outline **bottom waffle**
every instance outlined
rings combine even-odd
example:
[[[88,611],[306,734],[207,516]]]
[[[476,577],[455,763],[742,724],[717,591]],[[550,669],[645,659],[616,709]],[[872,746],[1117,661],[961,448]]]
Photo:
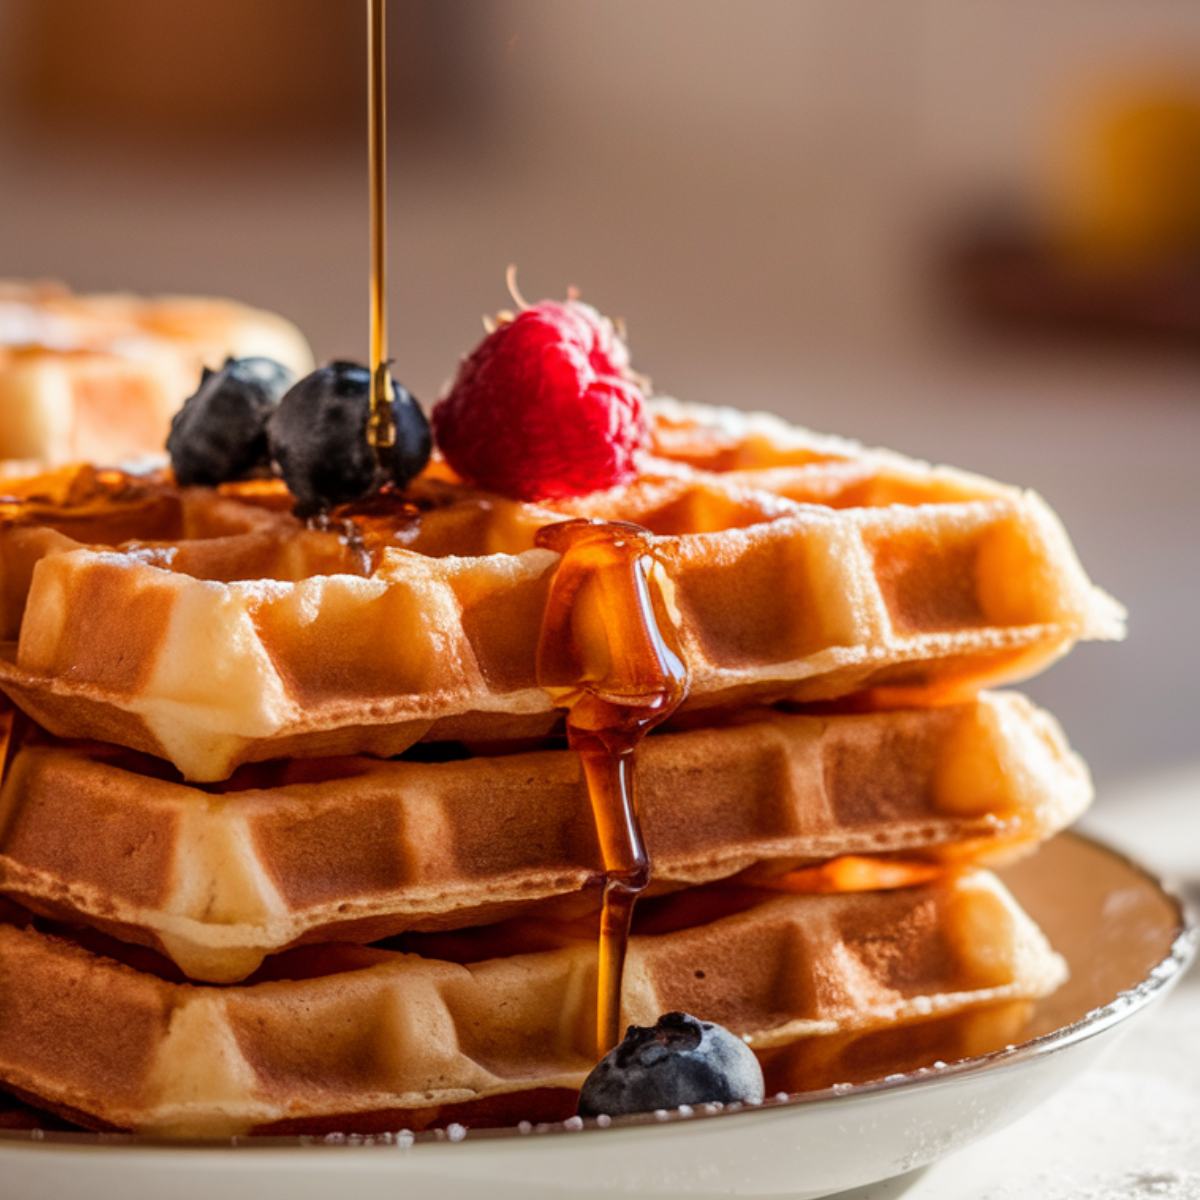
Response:
[[[591,1050],[595,991],[595,942],[581,929],[526,922],[468,934],[414,935],[394,949],[339,945],[297,949],[274,958],[244,986],[218,987],[182,983],[170,964],[147,951],[105,944],[123,963],[42,929],[18,915],[0,926],[0,1082],[19,1095],[93,1127],[133,1129],[157,1135],[220,1136],[240,1133],[417,1128],[450,1120],[479,1125],[563,1115],[593,1061]],[[1066,967],[998,881],[985,871],[968,871],[920,886],[884,892],[793,895],[719,887],[650,902],[629,948],[623,1018],[646,1025],[671,1008],[692,1011],[741,1033],[764,1058],[807,1039],[878,1033],[898,1025],[1046,994],[1063,980]]]
[[[1031,999],[995,1003],[858,1032],[810,1037],[761,1053],[766,1095],[791,1094],[864,1083],[900,1073],[927,1071],[964,1059],[980,1057],[1013,1044],[1028,1027],[1034,1003]],[[564,1120],[575,1112],[576,1093],[574,1089],[540,1089],[535,1092],[515,1092],[499,1097],[489,1112],[482,1103],[459,1106],[476,1126],[483,1116],[498,1124],[511,1108],[510,1122]],[[78,1127],[60,1113],[53,1114],[0,1091],[0,1130],[70,1130]],[[360,1132],[394,1134],[397,1122],[389,1123],[385,1112],[370,1115],[356,1114],[349,1122]],[[315,1122],[296,1122],[301,1131],[343,1132],[345,1126],[334,1117]],[[427,1126],[429,1115],[410,1109],[398,1121],[411,1131]],[[434,1112],[439,1124],[451,1120],[453,1108]],[[288,1126],[280,1124],[275,1131],[283,1132]]]

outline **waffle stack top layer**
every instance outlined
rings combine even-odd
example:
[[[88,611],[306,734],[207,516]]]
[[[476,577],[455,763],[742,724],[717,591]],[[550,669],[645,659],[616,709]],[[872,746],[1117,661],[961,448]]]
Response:
[[[0,573],[7,652],[0,661],[0,688],[39,722],[59,735],[116,742],[167,759],[192,780],[223,780],[242,762],[287,756],[399,753],[419,739],[489,741],[544,735],[557,721],[550,699],[536,684],[535,654],[555,553],[531,547],[540,526],[577,515],[632,521],[648,528],[671,583],[692,678],[691,709],[874,693],[894,701],[943,699],[990,682],[1030,675],[1080,638],[1120,636],[1121,609],[1088,582],[1057,519],[1038,498],[982,479],[802,432],[770,418],[659,402],[654,409],[654,456],[636,483],[550,508],[473,493],[431,471],[413,490],[410,505],[353,513],[361,538],[306,530],[283,511],[287,498],[267,485],[181,493],[162,481],[83,473],[11,483],[0,522]]]
[[[128,295],[75,295],[58,285],[0,282],[0,458],[58,463],[77,458],[112,463],[139,454],[160,453],[172,415],[196,384],[202,366],[218,367],[226,356],[262,355],[274,358],[301,374],[311,369],[311,354],[299,330],[281,317],[226,300],[173,297],[146,299]]]
[[[447,1119],[495,1119],[498,1112],[535,1113],[548,1092],[574,1092],[593,1062],[589,1019],[595,994],[594,936],[537,923],[506,930],[508,954],[481,960],[467,935],[441,934],[423,958],[384,949],[325,946],[286,954],[250,986],[218,988],[173,983],[19,923],[0,925],[0,1076],[13,1088],[89,1124],[195,1136],[290,1128],[411,1128]],[[751,893],[715,896],[730,915],[694,920],[695,892],[662,901],[649,930],[631,942],[623,1014],[631,1022],[652,1023],[663,1010],[687,1009],[723,1023],[763,1049],[816,1037],[862,1032],[1052,990],[1064,977],[1062,963],[1000,885],[984,872],[968,872],[925,887],[847,895],[774,896]]]
[[[153,761],[95,744],[68,744],[31,740],[15,755],[0,799],[0,889],[40,912],[154,946],[194,978],[228,982],[251,974],[267,955],[298,942],[371,941],[403,931],[461,928],[535,909],[543,914],[590,910],[602,866],[577,757],[563,749],[434,763],[311,759],[242,770],[224,787],[206,792],[165,777]],[[639,809],[658,891],[693,886],[755,869],[774,873],[844,855],[899,854],[936,863],[996,859],[1027,848],[1075,819],[1091,798],[1086,768],[1068,749],[1055,722],[1019,696],[998,694],[943,708],[815,717],[751,711],[723,728],[661,734],[644,742],[637,763]]]

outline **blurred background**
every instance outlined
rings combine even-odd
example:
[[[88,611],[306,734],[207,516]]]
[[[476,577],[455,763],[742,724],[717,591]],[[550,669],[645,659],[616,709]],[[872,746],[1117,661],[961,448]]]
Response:
[[[1085,647],[1028,689],[1055,710],[1112,795],[1132,778],[1199,762],[1200,671],[1193,630],[1200,580],[1200,5],[1171,0],[547,0],[391,0],[392,334],[400,378],[428,403],[481,333],[480,315],[505,306],[504,265],[516,261],[527,296],[561,295],[568,284],[628,324],[636,365],[663,391],[694,400],[776,410],[793,420],[1034,486],[1061,512],[1092,575],[1131,607],[1131,639],[1120,647]],[[0,0],[0,275],[59,278],[77,288],[228,294],[283,313],[302,325],[320,357],[367,354],[364,5],[330,0]]]

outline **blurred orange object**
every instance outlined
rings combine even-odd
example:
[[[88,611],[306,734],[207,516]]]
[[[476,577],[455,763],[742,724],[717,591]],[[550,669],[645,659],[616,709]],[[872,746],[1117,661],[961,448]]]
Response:
[[[1166,72],[1151,73],[1142,81],[1103,84],[1068,122],[1051,166],[1051,220],[1056,241],[1072,256],[1102,264],[1135,262],[1160,263],[1200,255],[1200,82],[1190,79],[1173,80]]]
[[[31,115],[116,132],[170,131],[178,135],[220,135],[236,140],[289,125],[309,128],[355,118],[361,105],[361,13],[358,6],[313,0],[206,0],[202,3],[148,0],[54,0],[22,0],[12,19],[13,34],[22,42],[17,99]]]

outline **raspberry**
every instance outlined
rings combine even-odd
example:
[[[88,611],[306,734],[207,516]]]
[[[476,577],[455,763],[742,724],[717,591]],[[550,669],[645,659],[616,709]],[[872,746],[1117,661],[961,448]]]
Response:
[[[636,473],[635,459],[648,437],[643,392],[629,370],[628,350],[608,319],[580,301],[544,301],[525,309],[490,333],[462,363],[452,387],[432,411],[437,442],[450,466],[463,478],[482,487],[525,501],[580,495],[626,482]]]

